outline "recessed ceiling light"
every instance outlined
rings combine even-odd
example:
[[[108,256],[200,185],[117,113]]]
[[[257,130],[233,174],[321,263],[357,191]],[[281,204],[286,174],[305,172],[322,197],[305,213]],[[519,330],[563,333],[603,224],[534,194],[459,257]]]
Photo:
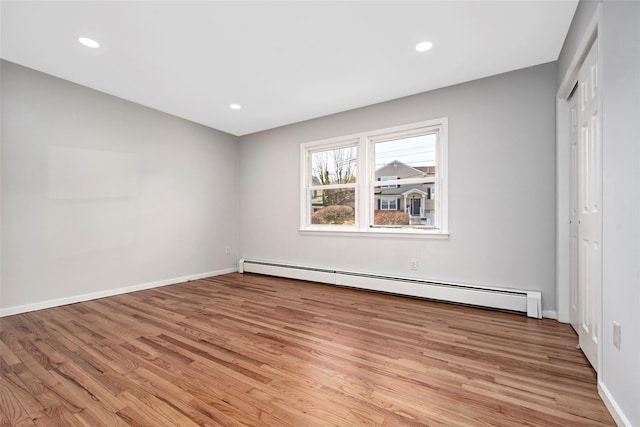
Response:
[[[84,37],[80,37],[79,39],[78,37],[78,41],[85,46],[92,48],[96,48],[100,47],[100,44],[94,40],[89,38]]]
[[[234,110],[238,110],[242,108],[242,106],[238,104],[230,104],[229,107],[230,108]]]
[[[417,52],[424,52],[430,50],[432,47],[433,46],[431,42],[425,41],[424,42],[418,43],[415,48]]]

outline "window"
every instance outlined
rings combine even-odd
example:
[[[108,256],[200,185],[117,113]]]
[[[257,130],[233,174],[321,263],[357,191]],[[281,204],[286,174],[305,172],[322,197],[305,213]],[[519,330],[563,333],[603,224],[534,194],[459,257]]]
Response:
[[[380,199],[380,210],[397,210],[397,204],[398,200],[396,199]]]
[[[357,149],[353,141],[325,149],[313,150],[309,151],[308,179],[310,184],[309,189],[311,195],[310,200],[309,218],[310,224],[331,224],[336,225],[355,224]]]
[[[382,181],[394,181],[399,178],[396,176],[382,176],[377,180]],[[397,188],[397,185],[395,184],[391,184],[393,185],[386,185],[381,188]]]
[[[301,231],[306,232],[354,232],[372,234],[387,233],[418,236],[446,237],[448,233],[447,222],[447,137],[448,120],[444,118],[436,120],[374,131],[328,140],[302,144],[301,149]]]

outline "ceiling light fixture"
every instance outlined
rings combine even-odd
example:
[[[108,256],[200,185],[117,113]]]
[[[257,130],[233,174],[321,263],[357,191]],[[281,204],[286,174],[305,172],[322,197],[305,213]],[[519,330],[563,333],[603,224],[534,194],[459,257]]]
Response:
[[[229,108],[235,110],[239,110],[243,107],[241,105],[237,104],[231,104],[230,103]]]
[[[89,38],[84,37],[80,37],[79,36],[78,41],[85,46],[92,48],[96,48],[100,47],[100,44],[94,40]]]
[[[424,42],[418,43],[415,48],[417,52],[423,52],[427,51],[431,49],[433,45],[431,42],[425,41]]]

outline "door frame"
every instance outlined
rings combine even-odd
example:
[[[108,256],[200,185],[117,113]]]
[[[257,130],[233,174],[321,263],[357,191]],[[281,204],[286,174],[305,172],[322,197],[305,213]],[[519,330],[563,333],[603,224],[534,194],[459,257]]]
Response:
[[[576,49],[569,66],[561,81],[556,98],[556,215],[556,285],[557,319],[561,322],[570,323],[570,270],[570,229],[569,224],[570,202],[570,137],[569,128],[571,108],[568,98],[578,77],[578,73],[594,41],[598,44],[598,51],[601,52],[598,31],[602,17],[602,7],[599,3]],[[602,346],[598,346],[598,361],[597,372],[601,372]],[[598,58],[598,79],[602,77],[602,69],[601,54]],[[598,106],[600,121],[602,118],[602,96],[599,96]],[[602,141],[602,126],[598,129],[600,141]],[[601,343],[602,326],[598,332]]]

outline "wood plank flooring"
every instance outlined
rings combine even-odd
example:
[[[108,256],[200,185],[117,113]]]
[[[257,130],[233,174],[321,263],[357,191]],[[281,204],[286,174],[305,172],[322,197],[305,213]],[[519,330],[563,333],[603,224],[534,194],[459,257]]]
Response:
[[[597,395],[595,375],[580,351],[575,350],[577,338],[569,326],[550,320],[536,320],[517,315],[256,275],[238,273],[7,317],[0,319],[0,425],[31,426],[345,426],[599,426],[615,424]]]

